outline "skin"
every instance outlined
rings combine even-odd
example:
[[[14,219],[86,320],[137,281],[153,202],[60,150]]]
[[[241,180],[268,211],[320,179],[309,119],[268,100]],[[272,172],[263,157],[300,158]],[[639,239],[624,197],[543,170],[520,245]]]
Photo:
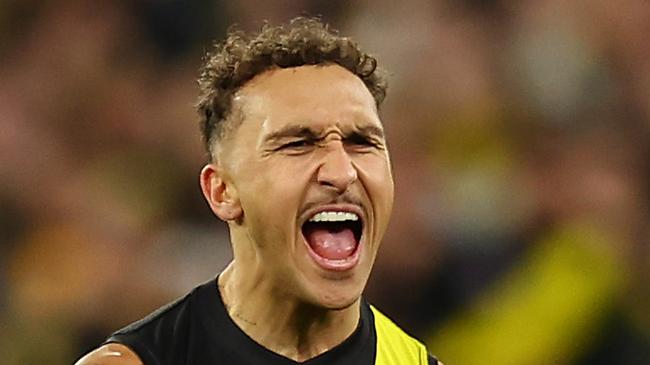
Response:
[[[212,163],[203,167],[200,180],[203,193],[214,213],[229,224],[234,260],[219,277],[219,288],[231,318],[249,336],[263,346],[292,360],[301,362],[317,356],[341,343],[355,331],[359,321],[360,297],[368,278],[392,210],[394,188],[390,162],[382,127],[372,95],[358,77],[338,65],[318,65],[266,71],[245,84],[234,97],[233,108],[242,119],[240,124],[220,141]],[[338,210],[356,210],[364,222],[358,264],[345,270],[331,270],[318,265],[308,253],[308,247],[301,230],[302,224],[319,209]],[[85,362],[77,364],[105,364],[101,361]]]
[[[139,358],[134,352],[124,345],[112,343],[100,347],[89,353],[80,359],[78,361],[75,365],[143,365],[142,361]]]

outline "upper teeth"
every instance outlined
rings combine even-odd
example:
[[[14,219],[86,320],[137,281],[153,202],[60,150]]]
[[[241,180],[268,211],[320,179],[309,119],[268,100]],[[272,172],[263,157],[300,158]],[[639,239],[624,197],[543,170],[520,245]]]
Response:
[[[311,222],[337,222],[349,220],[353,221],[357,221],[359,219],[357,215],[353,213],[346,212],[324,211],[325,212],[320,212],[316,214],[308,220]]]

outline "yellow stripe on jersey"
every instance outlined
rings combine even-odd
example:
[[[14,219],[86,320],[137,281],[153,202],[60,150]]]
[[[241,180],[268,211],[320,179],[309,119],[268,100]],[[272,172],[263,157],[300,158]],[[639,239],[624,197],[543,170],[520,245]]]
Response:
[[[375,327],[377,336],[377,348],[375,365],[427,365],[427,358],[428,354],[424,345],[404,332],[388,318],[380,312],[375,307],[371,306],[374,316]]]

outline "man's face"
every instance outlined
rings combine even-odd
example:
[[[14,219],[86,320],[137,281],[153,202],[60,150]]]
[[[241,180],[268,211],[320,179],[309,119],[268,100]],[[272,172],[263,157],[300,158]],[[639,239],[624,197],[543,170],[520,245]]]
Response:
[[[223,142],[218,156],[226,180],[241,205],[241,218],[230,223],[235,247],[235,259],[240,261],[247,273],[276,287],[278,293],[325,308],[344,308],[356,302],[364,288],[391,213],[394,189],[389,157],[381,123],[377,113],[373,97],[360,79],[339,65],[307,66],[267,71],[247,83],[236,95],[233,106],[242,112],[243,122]]]

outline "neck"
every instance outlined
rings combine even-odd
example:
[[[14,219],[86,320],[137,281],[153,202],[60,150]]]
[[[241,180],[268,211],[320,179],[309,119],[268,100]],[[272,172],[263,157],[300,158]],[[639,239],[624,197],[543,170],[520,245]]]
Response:
[[[318,307],[283,294],[278,285],[264,275],[258,275],[247,269],[239,269],[235,259],[219,277],[219,289],[228,313],[237,326],[256,342],[272,351],[295,361],[302,362],[317,356],[340,344],[354,332],[358,325],[360,314],[360,301],[358,300],[348,308],[337,310]]]

